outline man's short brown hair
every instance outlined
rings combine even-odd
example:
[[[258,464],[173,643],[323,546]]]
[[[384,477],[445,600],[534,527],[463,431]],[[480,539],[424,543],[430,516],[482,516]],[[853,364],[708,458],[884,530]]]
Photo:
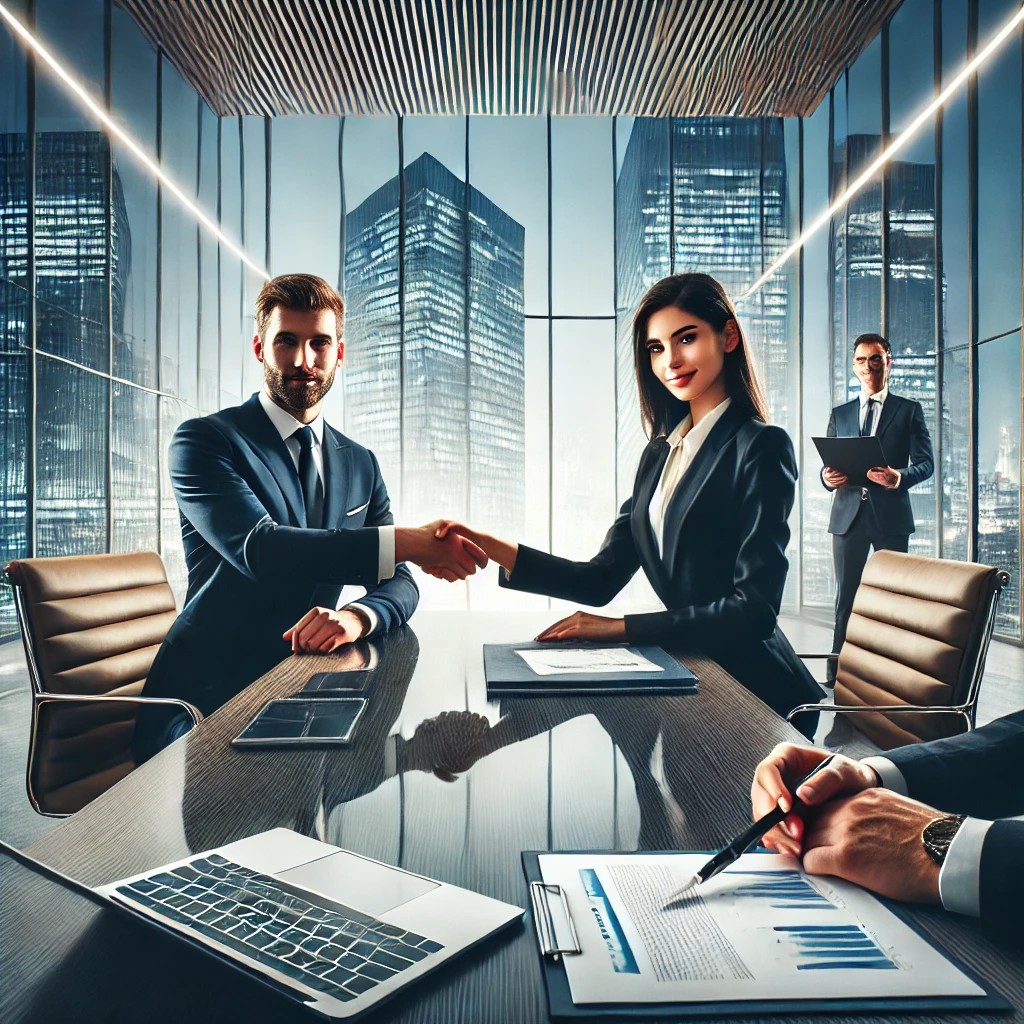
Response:
[[[277,307],[303,312],[317,312],[327,310],[335,312],[337,323],[337,336],[340,341],[343,331],[344,303],[340,294],[325,280],[314,275],[304,274],[291,274],[276,277],[264,284],[255,302],[255,325],[258,336],[264,341],[272,311]]]

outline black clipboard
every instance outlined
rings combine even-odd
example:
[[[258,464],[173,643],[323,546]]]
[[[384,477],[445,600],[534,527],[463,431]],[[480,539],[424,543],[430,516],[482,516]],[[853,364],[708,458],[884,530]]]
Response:
[[[755,1000],[710,1002],[574,1005],[562,957],[580,951],[570,949],[576,932],[562,929],[562,944],[549,955],[544,954],[544,927],[539,921],[544,912],[541,898],[556,908],[563,899],[560,888],[543,882],[538,857],[561,852],[607,854],[612,851],[523,851],[521,858],[530,893],[530,916],[533,921],[551,1018],[558,1020],[607,1019],[611,1018],[628,1020],[721,1018],[818,1014],[906,1014],[926,1012],[1010,1012],[1014,1007],[974,972],[946,950],[925,939],[961,972],[986,991],[984,996],[910,997],[870,997],[859,999]],[[877,897],[882,904],[918,933],[923,934],[896,902]],[[650,855],[669,851],[636,851],[637,855]]]
[[[668,694],[695,693],[698,680],[690,669],[660,647],[651,645],[609,644],[570,642],[561,645],[536,642],[522,642],[510,644],[483,644],[484,668],[488,697],[527,696]],[[653,671],[632,671],[620,673],[594,673],[536,674],[517,652],[532,650],[556,650],[559,646],[571,648],[623,648],[643,657],[659,667]]]
[[[880,441],[877,436],[856,437],[811,437],[822,461],[823,465],[838,470],[847,476],[849,485],[860,487],[872,485],[866,475],[869,469],[889,465]]]

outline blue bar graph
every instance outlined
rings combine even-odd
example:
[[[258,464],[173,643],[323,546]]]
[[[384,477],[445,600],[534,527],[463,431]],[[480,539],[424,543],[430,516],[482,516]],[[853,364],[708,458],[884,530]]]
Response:
[[[835,905],[810,884],[798,870],[760,871],[730,871],[727,876],[733,879],[748,877],[757,879],[744,884],[740,884],[730,891],[730,895],[739,898],[747,898],[767,901],[773,909],[790,910],[835,910]]]
[[[853,924],[841,925],[807,925],[777,926],[773,929],[780,937],[792,944],[798,960],[797,970],[844,970],[857,969],[894,970],[898,967],[860,926]]]

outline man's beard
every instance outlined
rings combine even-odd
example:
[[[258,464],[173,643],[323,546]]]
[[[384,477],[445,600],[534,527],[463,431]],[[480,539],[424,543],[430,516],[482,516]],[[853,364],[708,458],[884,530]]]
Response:
[[[307,377],[300,381],[292,381],[264,361],[265,384],[268,392],[276,404],[290,412],[300,412],[310,408],[321,402],[332,387],[336,370],[332,369],[330,373],[316,380],[312,385],[306,383]]]

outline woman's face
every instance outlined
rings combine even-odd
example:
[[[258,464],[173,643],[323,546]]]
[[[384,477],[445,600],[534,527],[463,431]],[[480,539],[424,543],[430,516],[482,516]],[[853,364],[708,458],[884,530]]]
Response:
[[[695,424],[727,397],[724,369],[725,353],[733,350],[740,341],[735,320],[729,320],[721,332],[717,331],[707,322],[682,309],[670,305],[652,314],[648,322],[646,347],[650,354],[652,372],[677,400],[689,402]]]

